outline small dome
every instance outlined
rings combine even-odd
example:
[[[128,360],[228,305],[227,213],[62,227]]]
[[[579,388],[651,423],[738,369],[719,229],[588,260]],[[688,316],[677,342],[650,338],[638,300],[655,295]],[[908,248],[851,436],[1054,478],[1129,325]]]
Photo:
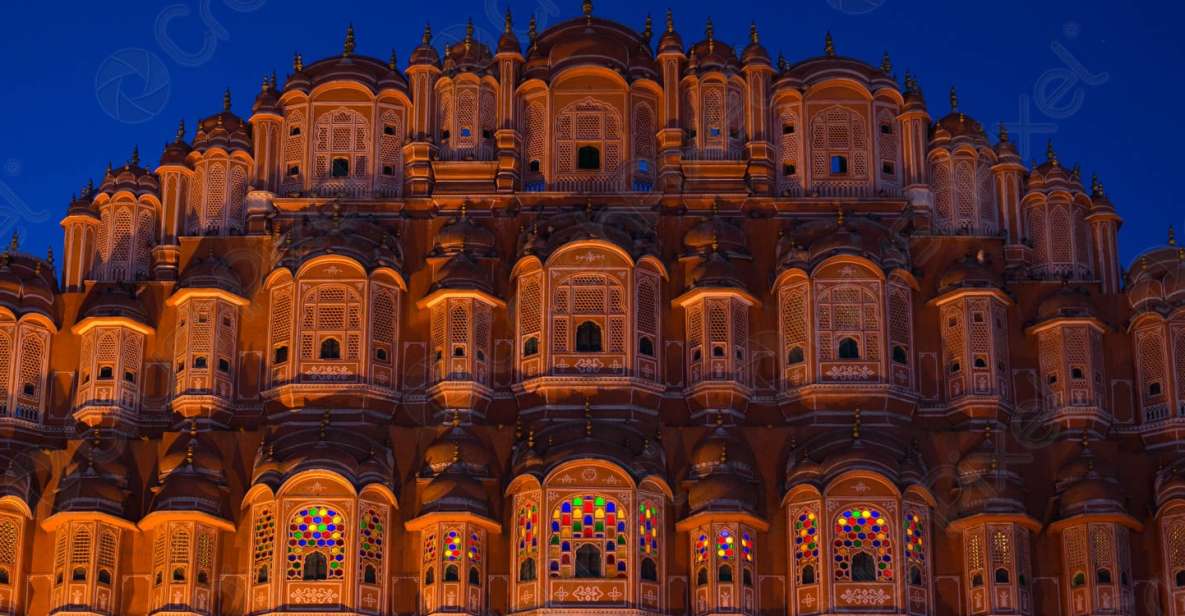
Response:
[[[984,251],[980,250],[976,255],[968,255],[945,271],[940,280],[939,291],[943,293],[956,289],[975,288],[998,288],[1000,284],[999,277],[993,272],[988,263]]]
[[[193,144],[194,151],[204,152],[212,148],[219,148],[229,152],[236,151],[252,152],[250,127],[245,121],[231,111],[229,90],[224,97],[224,110],[199,122]]]
[[[423,34],[421,44],[414,49],[410,59],[410,65],[426,65],[439,66],[440,60],[438,52],[432,45],[431,41],[432,35],[430,27],[426,25]]]
[[[94,286],[84,303],[82,312],[83,318],[98,317],[125,317],[144,324],[149,324],[147,317],[133,287],[117,283],[106,283]]]
[[[137,147],[128,162],[122,167],[114,169],[109,168],[99,188],[100,193],[110,195],[123,191],[127,191],[138,197],[144,195],[159,195],[160,187],[159,180],[155,174],[140,166],[140,159]]]
[[[1049,295],[1040,302],[1037,313],[1038,321],[1046,321],[1059,318],[1070,318],[1093,317],[1095,313],[1089,293],[1084,289],[1066,285]]]
[[[435,247],[438,252],[447,253],[458,252],[467,250],[482,255],[489,254],[494,251],[495,243],[495,235],[483,226],[472,221],[466,214],[462,213],[461,215],[442,227],[435,237]]]
[[[713,215],[704,219],[689,229],[684,237],[683,244],[690,251],[704,251],[715,246],[721,250],[742,254],[748,254],[747,248],[749,239],[741,228],[724,218],[717,215]]]
[[[692,288],[728,288],[745,289],[746,285],[737,274],[730,260],[720,252],[712,251],[691,270],[689,277]]]
[[[491,464],[489,449],[466,426],[455,424],[443,432],[425,449],[423,466],[421,473],[425,476],[435,475],[454,465],[459,465],[469,474],[484,476],[488,474]]]
[[[492,289],[485,270],[466,253],[462,252],[451,257],[437,272],[437,278],[432,288],[433,291],[441,289],[456,289],[477,290],[492,294]]]
[[[172,142],[166,145],[162,154],[159,166],[163,167],[168,166],[176,166],[187,167],[188,163],[187,159],[192,150],[191,146],[185,141],[185,125],[183,120],[179,125],[176,137]]]
[[[14,247],[10,247],[8,251],[0,254],[0,304],[8,308],[18,316],[30,312],[38,312],[53,319],[54,312],[53,308],[56,296],[56,282],[53,265],[47,261],[28,255],[16,252]]]
[[[467,474],[451,468],[432,478],[423,489],[421,496],[421,514],[441,511],[468,512],[484,516],[488,515],[489,510],[486,491],[480,482]]]
[[[442,68],[446,73],[453,74],[457,72],[477,72],[486,70],[493,62],[493,55],[487,45],[476,40],[471,19],[466,26],[466,34],[463,40],[454,44],[445,47],[445,54]]]
[[[192,259],[180,277],[178,288],[220,289],[242,297],[246,297],[237,274],[225,260],[215,254],[212,247],[210,253],[204,258],[198,258]]]
[[[692,473],[697,476],[706,476],[721,468],[731,469],[741,476],[751,478],[755,476],[756,463],[754,454],[748,444],[737,432],[737,428],[725,426],[721,421],[696,445],[692,452],[690,460]]]

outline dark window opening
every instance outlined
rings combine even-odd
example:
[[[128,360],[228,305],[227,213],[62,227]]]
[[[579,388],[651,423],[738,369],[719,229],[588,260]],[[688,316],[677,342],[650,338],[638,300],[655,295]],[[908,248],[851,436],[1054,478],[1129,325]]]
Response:
[[[739,136],[739,132],[738,130],[734,128],[730,128],[729,131],[729,137],[732,139],[737,139]]]
[[[335,360],[341,358],[340,342],[334,338],[328,338],[321,342],[319,359],[331,359]]]
[[[815,570],[813,566],[807,565],[802,569],[801,576],[801,584],[807,585],[816,583]]]
[[[840,359],[859,359],[860,357],[859,346],[855,339],[849,337],[845,337],[839,342],[838,351],[838,355]]]
[[[171,580],[174,582],[185,582],[185,571],[181,568],[176,568],[172,571]]]
[[[450,565],[445,568],[443,582],[454,582],[459,581],[459,568],[455,565]]]
[[[426,586],[430,586],[434,584],[434,569],[429,568],[425,574],[424,583]]]
[[[532,558],[527,558],[519,565],[519,581],[534,581],[536,578],[536,569],[535,562]]]
[[[995,583],[1000,584],[1005,584],[1009,583],[1010,578],[1009,573],[1006,569],[1001,568],[996,570],[994,575]]]
[[[641,567],[641,580],[649,582],[657,582],[658,580],[657,566],[654,560],[649,558],[644,558]]]
[[[290,136],[299,136],[301,133],[301,128],[298,126],[293,126],[290,130]]]
[[[132,383],[136,383],[136,376],[134,372],[129,371],[125,371],[124,378],[125,382]]]
[[[281,346],[274,349],[273,358],[273,363],[285,363],[288,359],[288,346]]]
[[[953,375],[953,373],[957,373],[961,370],[961,366],[958,360],[950,363],[950,371]]]
[[[1071,370],[1072,379],[1079,380],[1084,379],[1084,374],[1083,370],[1079,367],[1073,367]]]
[[[256,580],[258,584],[267,583],[269,579],[269,571],[268,566],[264,565],[258,570]]]
[[[441,131],[441,140],[443,141],[447,141],[449,140],[451,136],[451,132],[450,131],[446,129]]]
[[[159,586],[161,585],[163,581],[163,576],[162,574],[159,570],[155,575],[154,582],[154,586]]]
[[[375,356],[376,360],[382,362],[386,362],[388,358],[387,350],[380,348],[376,349]]]
[[[107,586],[111,586],[110,585],[112,581],[111,571],[104,569],[100,569],[98,572],[97,579],[99,584]]]
[[[319,552],[313,552],[306,556],[303,563],[303,581],[310,581],[325,580],[328,576],[328,571],[327,562],[325,556]]]
[[[1181,570],[1176,572],[1174,581],[1177,588],[1185,588],[1185,570]]]
[[[476,357],[478,361],[484,362],[486,358],[485,353],[480,349],[478,349],[476,353]]]
[[[882,173],[886,175],[893,175],[895,172],[895,166],[893,162],[883,161],[882,164]]]
[[[1099,584],[1112,584],[1112,575],[1110,569],[1101,568],[1096,571],[1096,582]]]
[[[752,572],[745,568],[742,572],[742,584],[747,587],[751,587],[753,585]]]
[[[482,132],[482,138],[488,140],[493,138],[494,137],[493,132],[491,129],[483,129]]]
[[[987,368],[987,361],[985,357],[981,356],[975,356],[973,364],[975,368]]]
[[[348,159],[344,158],[333,158],[331,165],[331,177],[348,177],[350,164]]]
[[[893,134],[893,129],[892,125],[888,124],[882,124],[880,127],[882,135],[883,134],[889,135]]]
[[[698,586],[705,586],[708,582],[708,576],[706,568],[700,568],[697,573],[696,584]]]
[[[597,547],[591,544],[585,544],[576,550],[575,573],[575,577],[580,579],[601,578],[601,552]]]
[[[715,345],[712,349],[712,356],[718,358],[725,357],[724,347],[719,345]]]
[[[786,176],[792,176],[796,174],[796,165],[788,163],[783,165],[783,174]]]
[[[697,136],[697,130],[693,128],[688,130],[688,134],[689,138],[690,139],[694,140]]]
[[[218,361],[218,370],[223,373],[230,373],[230,365],[228,360],[220,358]]]
[[[86,572],[84,568],[78,567],[72,570],[72,581],[77,582],[86,582]]]
[[[288,167],[287,175],[291,177],[300,176],[300,167],[297,165],[293,165]]]
[[[702,358],[701,349],[697,348],[692,351],[692,358],[693,362],[699,362]]]
[[[920,586],[923,584],[922,577],[922,573],[920,568],[915,565],[910,568],[909,577],[909,581],[910,585],[916,586]]]
[[[539,160],[531,160],[528,164],[528,168],[530,172],[535,173],[540,172],[541,164]]]
[[[193,367],[196,369],[204,369],[208,367],[208,359],[204,356],[196,356],[193,361]]]
[[[782,129],[782,134],[793,134],[796,132],[796,128],[794,124],[783,124]]]
[[[837,155],[831,157],[830,162],[831,175],[840,175],[848,173],[848,161],[846,157]]]
[[[395,170],[393,166],[389,165],[384,165],[382,168],[382,174],[385,176],[395,176]]]
[[[36,386],[32,383],[25,383],[23,386],[23,394],[27,396],[34,396],[36,392]]]
[[[452,356],[458,358],[462,358],[466,356],[465,348],[461,345],[457,345],[453,347]]]
[[[597,324],[590,321],[585,321],[578,326],[576,332],[576,352],[602,352],[602,336],[601,329]]]
[[[853,582],[874,582],[876,579],[876,569],[872,555],[865,552],[859,552],[852,558],[851,573]]]
[[[1058,378],[1056,374],[1050,374],[1047,378],[1047,383],[1050,385],[1056,384],[1058,380]]]
[[[805,361],[804,351],[802,347],[796,346],[788,351],[787,362],[790,365],[796,365]]]
[[[732,568],[727,565],[723,565],[718,568],[718,574],[717,578],[719,582],[733,582],[733,575]]]
[[[896,344],[892,349],[892,362],[899,364],[908,364],[908,355],[904,347]]]
[[[956,318],[952,317],[948,319],[948,327],[953,328],[954,328],[958,326],[958,321]]]
[[[539,341],[537,337],[530,337],[524,342],[523,349],[523,356],[528,357],[536,355],[539,351]]]
[[[643,336],[639,341],[639,352],[643,355],[650,357],[654,357],[654,341],[649,337]]]
[[[983,577],[981,573],[977,572],[972,576],[972,587],[982,587],[984,582],[983,581]]]
[[[1159,396],[1162,392],[1162,388],[1160,382],[1154,382],[1149,384],[1148,391],[1150,396]]]
[[[476,567],[470,567],[468,575],[468,582],[470,585],[477,586],[481,586],[481,579],[479,571]]]
[[[601,166],[600,159],[600,152],[598,148],[594,146],[583,146],[578,149],[577,158],[578,156],[578,169],[583,170],[599,170]]]
[[[391,125],[384,125],[383,131],[384,135],[396,135],[396,128]]]
[[[1085,585],[1085,574],[1082,572],[1076,572],[1073,577],[1071,583],[1071,588],[1077,588],[1081,587]]]
[[[101,366],[99,372],[98,379],[103,380],[111,380],[113,377],[113,368],[110,366]]]
[[[209,576],[207,572],[203,571],[198,573],[197,580],[198,584],[204,586],[208,585],[209,581]]]

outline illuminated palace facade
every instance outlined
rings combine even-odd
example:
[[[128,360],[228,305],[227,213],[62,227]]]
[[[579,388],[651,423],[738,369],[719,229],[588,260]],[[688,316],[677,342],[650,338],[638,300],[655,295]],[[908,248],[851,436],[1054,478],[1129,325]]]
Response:
[[[952,99],[950,113],[931,113],[915,78],[837,54],[829,35],[817,58],[771,60],[754,29],[743,50],[716,39],[710,26],[689,45],[668,20],[639,30],[596,17],[586,1],[583,14],[518,40],[509,20],[496,45],[467,36],[438,50],[425,35],[405,63],[357,54],[352,28],[341,53],[265,79],[248,116],[225,109],[178,133],[154,166],[133,155],[69,203],[59,263],[22,253],[15,239],[0,262],[0,614],[89,615],[747,615],[1185,615],[1185,254],[1170,241],[1121,270],[1115,238],[1121,221],[1101,186],[1049,151],[1042,163],[1025,163],[1005,134],[990,135]]]

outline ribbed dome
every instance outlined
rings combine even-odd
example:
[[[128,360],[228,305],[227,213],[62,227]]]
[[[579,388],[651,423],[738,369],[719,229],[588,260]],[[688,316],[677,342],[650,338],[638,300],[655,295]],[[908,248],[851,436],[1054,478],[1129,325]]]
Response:
[[[720,250],[747,254],[749,239],[741,229],[723,217],[714,215],[706,218],[689,229],[684,238],[683,244],[689,251],[703,251],[715,246]]]
[[[435,237],[435,247],[438,252],[445,253],[459,252],[465,250],[471,251],[477,254],[489,254],[495,249],[495,235],[483,226],[472,221],[465,213],[461,215],[442,227]]]
[[[111,195],[117,192],[127,191],[138,197],[144,195],[159,195],[160,187],[159,181],[155,174],[140,166],[138,147],[128,162],[122,167],[108,170],[99,188],[100,193]]]
[[[134,288],[117,283],[107,283],[94,286],[91,290],[83,305],[82,314],[84,318],[93,317],[123,317],[146,324],[150,323],[136,294]]]
[[[490,293],[492,289],[486,273],[481,266],[477,263],[466,253],[462,252],[451,257],[437,272],[437,278],[432,290],[443,289],[458,289],[477,290]]]
[[[976,255],[968,255],[947,270],[940,279],[939,292],[946,292],[957,289],[976,288],[998,288],[1001,283],[998,276],[989,267],[984,254],[982,250]]]
[[[706,257],[701,259],[692,269],[689,276],[692,288],[726,288],[745,289],[746,286],[743,281],[737,274],[731,260],[720,252],[712,251]]]
[[[1039,322],[1059,318],[1069,318],[1092,317],[1095,313],[1089,293],[1085,289],[1073,287],[1067,285],[1050,294],[1040,302],[1037,313]]]
[[[96,436],[83,441],[66,467],[58,487],[54,505],[55,512],[72,511],[102,512],[117,516],[124,516],[128,469],[122,458],[123,448],[117,444],[106,444]]]
[[[30,312],[37,312],[53,319],[54,312],[53,308],[57,289],[53,266],[44,260],[16,252],[10,247],[9,251],[0,254],[0,304],[8,308],[17,316]]]
[[[698,443],[691,454],[690,485],[688,489],[689,504],[693,513],[712,510],[755,512],[757,500],[755,480],[756,462],[752,450],[734,427],[728,427],[719,421],[716,426]]]
[[[239,296],[245,296],[239,277],[226,261],[215,254],[212,249],[206,257],[192,259],[181,276],[178,287],[183,288],[220,289]]]

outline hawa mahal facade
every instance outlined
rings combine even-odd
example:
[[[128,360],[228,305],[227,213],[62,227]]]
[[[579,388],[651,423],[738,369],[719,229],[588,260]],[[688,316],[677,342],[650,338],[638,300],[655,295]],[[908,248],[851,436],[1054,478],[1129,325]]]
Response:
[[[340,55],[306,64],[298,54],[288,79],[266,78],[246,118],[225,107],[167,145],[155,166],[135,154],[73,200],[64,218],[61,263],[22,253],[15,239],[0,264],[0,613],[79,615],[656,615],[1185,615],[1185,253],[1170,240],[1121,270],[1115,239],[1121,220],[1098,179],[1086,182],[1050,148],[1043,163],[1023,162],[1005,132],[992,137],[952,99],[949,114],[931,113],[915,78],[837,54],[829,35],[817,58],[771,60],[754,28],[743,50],[715,38],[711,25],[689,45],[668,19],[640,30],[596,17],[587,1],[582,14],[519,41],[508,21],[494,48],[471,35],[437,50],[428,30],[405,64],[356,54],[352,28]]]

